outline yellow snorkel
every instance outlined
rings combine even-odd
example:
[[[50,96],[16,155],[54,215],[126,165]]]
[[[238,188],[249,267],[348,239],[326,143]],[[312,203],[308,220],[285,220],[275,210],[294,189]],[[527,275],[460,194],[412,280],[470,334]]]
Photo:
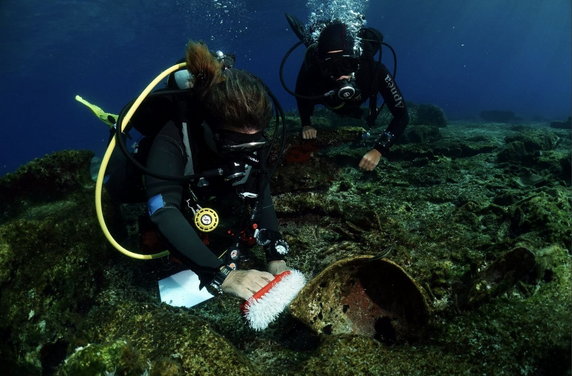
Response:
[[[98,221],[103,232],[108,241],[118,250],[122,253],[130,257],[143,260],[148,260],[155,259],[169,255],[169,251],[166,250],[155,254],[148,255],[135,253],[128,250],[119,244],[112,236],[105,222],[102,207],[102,191],[105,172],[113,151],[116,145],[116,141],[117,135],[114,135],[110,142],[104,155],[99,170],[96,182],[95,193],[95,204]],[[144,100],[155,87],[159,83],[170,74],[185,67],[186,63],[183,62],[170,67],[157,76],[142,92],[137,98],[122,119],[121,124],[115,124],[121,128],[119,129],[123,132],[135,112]],[[98,107],[90,104],[77,95],[75,99],[86,105],[103,121],[109,124],[109,122],[104,120],[110,120],[107,115],[114,115],[117,119],[117,115],[110,114],[106,113]]]
[[[118,118],[117,114],[108,113],[106,112],[98,106],[89,102],[78,95],[75,96],[76,101],[80,102],[90,109],[101,121],[105,123],[111,128],[114,126]]]

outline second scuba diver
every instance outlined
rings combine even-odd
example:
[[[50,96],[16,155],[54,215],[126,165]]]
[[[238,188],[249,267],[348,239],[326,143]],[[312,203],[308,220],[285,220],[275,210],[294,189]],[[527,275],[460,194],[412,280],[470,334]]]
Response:
[[[288,246],[279,233],[278,222],[272,203],[265,163],[268,143],[264,133],[273,116],[272,100],[260,79],[245,71],[231,68],[209,51],[204,43],[192,42],[187,45],[186,55],[187,71],[178,71],[174,76],[179,87],[188,87],[184,101],[164,105],[164,111],[178,114],[163,116],[162,124],[153,124],[159,130],[149,147],[146,168],[159,174],[145,175],[145,187],[150,218],[176,255],[199,276],[202,285],[214,293],[223,292],[247,299],[273,279],[275,275],[287,269],[285,258]],[[267,271],[237,269],[243,244],[251,246],[257,243],[265,248]],[[218,229],[227,232],[228,244],[212,244],[211,237],[219,221],[219,213],[221,218]],[[201,176],[190,183],[179,180],[161,178],[160,174],[168,176]],[[206,202],[214,202],[217,211],[201,207]],[[219,245],[226,251],[223,256],[217,256],[214,251]],[[226,217],[231,223],[228,227],[222,225]],[[137,117],[145,117],[144,112]]]
[[[369,127],[373,126],[378,110],[375,105],[376,95],[380,93],[393,117],[387,128],[381,135],[372,148],[363,157],[359,163],[359,167],[365,170],[373,170],[395,141],[401,135],[409,120],[405,101],[393,77],[383,63],[374,60],[375,52],[382,47],[381,33],[373,28],[361,28],[354,36],[348,29],[346,24],[337,20],[328,23],[320,32],[316,42],[303,33],[301,25],[289,15],[289,21],[297,34],[308,47],[305,57],[298,74],[295,94],[302,127],[302,138],[307,139],[317,138],[317,130],[312,126],[311,118],[316,104],[322,104],[338,115],[362,118],[361,105],[370,98],[370,112],[367,119]]]

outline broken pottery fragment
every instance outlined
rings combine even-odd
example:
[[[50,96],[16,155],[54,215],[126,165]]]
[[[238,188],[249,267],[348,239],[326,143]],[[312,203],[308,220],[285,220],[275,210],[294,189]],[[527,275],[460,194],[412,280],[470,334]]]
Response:
[[[359,256],[338,261],[329,266],[308,283],[290,305],[291,314],[320,334],[355,334],[371,337],[387,343],[394,343],[420,337],[429,316],[429,310],[425,297],[417,283],[398,265],[387,259],[381,259],[368,256]]]
[[[533,252],[527,248],[523,247],[517,247],[502,255],[486,268],[477,274],[468,290],[467,294],[460,294],[459,299],[459,304],[464,308],[472,308],[482,304],[506,292],[512,288],[520,281],[524,280],[532,274],[536,272],[537,263]]]

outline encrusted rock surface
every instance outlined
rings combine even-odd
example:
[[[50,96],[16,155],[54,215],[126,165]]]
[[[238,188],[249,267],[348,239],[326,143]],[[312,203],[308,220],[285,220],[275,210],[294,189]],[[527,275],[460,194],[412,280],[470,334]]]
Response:
[[[274,201],[283,232],[291,247],[289,264],[309,276],[323,278],[324,289],[345,286],[364,299],[362,284],[350,283],[361,267],[328,277],[328,267],[341,260],[369,260],[371,254],[399,271],[414,293],[413,299],[400,300],[396,289],[392,296],[403,312],[422,312],[418,318],[397,326],[398,318],[379,321],[380,328],[394,328],[395,336],[367,325],[347,326],[348,312],[368,300],[349,300],[341,293],[333,305],[342,311],[324,312],[313,329],[311,319],[320,313],[314,307],[317,295],[301,293],[294,305],[263,333],[249,330],[239,312],[240,300],[227,296],[212,299],[192,309],[170,307],[160,303],[156,281],[168,267],[164,260],[142,261],[130,259],[113,249],[101,233],[93,206],[93,185],[89,172],[91,152],[62,151],[34,161],[0,179],[0,334],[0,367],[5,375],[232,375],[565,375],[570,373],[571,290],[570,245],[572,230],[570,179],[570,131],[539,124],[448,123],[446,128],[428,124],[414,125],[373,172],[359,171],[356,164],[374,140],[356,126],[333,129],[329,118],[316,119],[319,140],[305,143],[293,130],[288,139],[288,154],[273,179]],[[103,196],[107,223],[120,239],[126,232],[121,212]],[[253,267],[264,267],[261,249],[253,249]],[[361,317],[380,318],[382,313],[370,306]],[[379,265],[365,273],[374,282]],[[310,283],[316,294],[321,290],[317,280]]]

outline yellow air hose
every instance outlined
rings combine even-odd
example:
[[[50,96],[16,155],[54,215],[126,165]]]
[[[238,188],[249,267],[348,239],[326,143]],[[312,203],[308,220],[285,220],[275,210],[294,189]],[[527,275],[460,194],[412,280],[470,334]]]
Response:
[[[95,204],[98,221],[103,232],[108,241],[118,250],[122,253],[128,256],[136,259],[147,260],[155,259],[169,255],[169,251],[166,250],[155,254],[151,254],[147,255],[135,253],[128,250],[119,244],[112,236],[105,222],[102,207],[102,188],[106,169],[113,151],[116,145],[117,134],[111,140],[103,157],[96,181],[95,194]],[[138,97],[130,108],[120,124],[116,125],[121,127],[120,130],[123,131],[133,115],[143,101],[155,87],[158,84],[171,73],[186,67],[186,63],[179,63],[167,69],[157,76],[145,89]]]

